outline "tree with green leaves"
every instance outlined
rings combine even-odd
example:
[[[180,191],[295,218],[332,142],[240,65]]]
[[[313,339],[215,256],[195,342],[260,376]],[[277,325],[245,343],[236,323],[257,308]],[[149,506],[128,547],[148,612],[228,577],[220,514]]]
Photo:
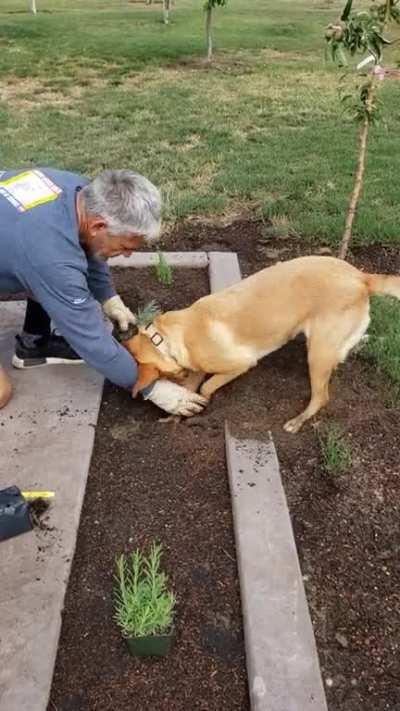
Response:
[[[171,0],[163,0],[163,16],[164,24],[169,24],[169,13],[171,4]]]
[[[171,4],[172,4],[171,0],[163,0],[162,5],[163,3],[163,18],[164,24],[169,24],[169,13],[171,8]],[[146,3],[148,6],[153,4],[153,0],[146,0]]]
[[[379,82],[385,78],[396,75],[397,70],[386,69],[382,65],[384,48],[391,43],[384,35],[387,25],[392,22],[400,23],[400,15],[399,0],[385,0],[381,3],[374,1],[368,9],[353,10],[353,0],[348,0],[340,17],[326,28],[327,54],[344,72],[341,77],[340,96],[346,115],[360,124],[359,133],[358,158],[354,184],[348,207],[344,232],[338,256],[345,260],[352,235],[352,228],[362,190],[365,170],[370,125],[377,124],[379,104],[377,93]],[[348,81],[351,77],[356,87],[356,95],[348,89]],[[351,64],[351,58],[358,57],[360,62]]]
[[[206,32],[207,54],[207,60],[210,61],[212,60],[213,50],[212,31],[212,27],[213,11],[215,7],[221,7],[227,5],[227,0],[206,0],[204,5],[204,9],[206,13]]]

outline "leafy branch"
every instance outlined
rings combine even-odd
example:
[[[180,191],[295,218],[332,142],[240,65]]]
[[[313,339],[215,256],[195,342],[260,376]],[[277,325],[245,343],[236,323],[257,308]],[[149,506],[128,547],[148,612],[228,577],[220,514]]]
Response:
[[[400,0],[386,0],[382,5],[374,4],[367,10],[352,13],[353,0],[348,0],[339,20],[327,26],[325,36],[327,43],[328,55],[341,66],[346,66],[348,62],[347,54],[353,56],[357,54],[369,53],[374,58],[376,65],[381,61],[384,45],[390,45],[391,41],[384,37],[384,28],[390,19],[400,23],[400,10],[397,6]]]

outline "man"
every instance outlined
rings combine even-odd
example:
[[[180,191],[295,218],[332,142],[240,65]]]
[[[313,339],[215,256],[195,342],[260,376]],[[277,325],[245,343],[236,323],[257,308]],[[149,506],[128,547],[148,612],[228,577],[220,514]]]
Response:
[[[0,171],[0,292],[14,293],[26,291],[29,297],[23,332],[18,338],[13,363],[18,368],[61,362],[72,363],[83,360],[117,385],[131,390],[137,378],[137,366],[131,355],[114,339],[106,325],[102,311],[125,331],[135,317],[115,292],[106,260],[115,255],[129,255],[144,242],[149,243],[157,239],[160,231],[161,198],[158,189],[144,177],[129,170],[106,170],[91,181],[72,173],[45,168],[22,171]],[[141,394],[169,413],[188,416],[201,411],[207,402],[201,396],[167,380],[158,380]],[[11,385],[4,368],[0,366],[0,407],[5,407],[12,394]],[[50,332],[50,318],[54,323],[59,335]]]

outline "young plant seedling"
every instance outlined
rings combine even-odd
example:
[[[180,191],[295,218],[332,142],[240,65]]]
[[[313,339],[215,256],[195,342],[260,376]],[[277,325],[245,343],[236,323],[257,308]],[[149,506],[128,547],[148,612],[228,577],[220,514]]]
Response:
[[[160,563],[162,552],[162,544],[153,543],[147,557],[138,548],[128,556],[120,555],[116,562],[115,619],[128,643],[131,653],[140,656],[164,656],[168,651],[171,641],[176,600],[174,595],[168,588],[168,576],[160,570]]]
[[[345,436],[343,429],[338,423],[331,423],[318,435],[323,467],[325,473],[333,476],[343,474],[351,467],[352,459],[351,447]]]
[[[171,286],[173,281],[172,270],[170,266],[167,262],[162,252],[158,250],[158,262],[155,267],[156,273],[157,278],[160,283],[167,286]]]
[[[156,317],[161,314],[161,309],[159,305],[155,300],[152,300],[143,306],[138,307],[136,314],[136,324],[139,328],[142,327],[146,327],[153,322]]]

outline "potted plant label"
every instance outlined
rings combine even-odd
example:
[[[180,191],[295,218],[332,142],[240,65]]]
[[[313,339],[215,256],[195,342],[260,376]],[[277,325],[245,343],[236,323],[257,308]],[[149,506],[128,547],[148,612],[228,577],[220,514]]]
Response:
[[[128,556],[121,554],[116,562],[115,619],[127,643],[130,653],[134,656],[144,657],[151,656],[166,656],[171,646],[174,632],[173,623],[176,600],[174,594],[168,590],[168,576],[160,570],[160,563],[162,552],[162,544],[153,543],[147,557],[137,549]]]

